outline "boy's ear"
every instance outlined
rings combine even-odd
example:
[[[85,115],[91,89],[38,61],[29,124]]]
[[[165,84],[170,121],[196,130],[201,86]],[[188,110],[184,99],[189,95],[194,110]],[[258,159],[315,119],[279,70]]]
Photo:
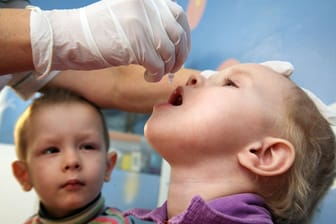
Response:
[[[267,137],[261,142],[254,143],[250,145],[240,152],[238,154],[238,160],[241,165],[249,170],[254,173],[260,176],[274,176],[282,174],[286,172],[291,167],[294,162],[295,158],[295,150],[293,145],[289,141],[279,138]]]
[[[108,152],[107,157],[107,161],[105,174],[104,181],[107,182],[111,179],[110,178],[112,171],[114,168],[116,164],[117,160],[117,153],[115,152]]]
[[[20,184],[24,191],[30,191],[32,188],[32,184],[31,184],[27,168],[26,163],[23,161],[17,160],[12,163],[12,170],[15,177]]]

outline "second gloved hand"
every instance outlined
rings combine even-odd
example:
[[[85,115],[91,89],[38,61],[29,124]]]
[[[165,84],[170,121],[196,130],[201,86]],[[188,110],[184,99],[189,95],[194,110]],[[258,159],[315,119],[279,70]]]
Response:
[[[171,0],[102,0],[83,8],[71,10],[57,10],[45,11],[34,8],[31,14],[31,39],[34,64],[37,71],[41,74],[45,74],[52,70],[63,70],[67,69],[88,70],[128,64],[138,64],[144,66],[151,76],[145,78],[149,81],[159,81],[164,74],[175,72],[183,65],[189,53],[190,47],[190,30],[185,13],[181,7]]]

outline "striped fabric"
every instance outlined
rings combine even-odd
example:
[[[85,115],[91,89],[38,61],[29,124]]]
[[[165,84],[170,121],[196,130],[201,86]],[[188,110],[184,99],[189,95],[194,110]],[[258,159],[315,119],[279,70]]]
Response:
[[[84,210],[72,216],[60,219],[54,219],[42,217],[37,214],[35,215],[25,222],[25,224],[82,224],[132,224],[127,217],[124,217],[121,211],[115,208],[104,207],[105,202],[103,197],[100,197],[96,202]]]

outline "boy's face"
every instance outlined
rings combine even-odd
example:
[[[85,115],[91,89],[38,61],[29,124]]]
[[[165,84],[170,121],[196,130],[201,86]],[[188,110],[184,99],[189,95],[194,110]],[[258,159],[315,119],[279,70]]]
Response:
[[[35,190],[39,196],[41,201],[51,215],[58,217],[68,215],[75,210],[82,207],[92,201],[99,193],[103,184],[104,180],[108,180],[115,161],[116,155],[112,158],[108,157],[105,144],[103,138],[103,129],[100,118],[95,110],[90,106],[80,103],[51,105],[46,106],[34,114],[29,125],[28,144],[26,163],[26,167],[28,174],[28,181]]]
[[[273,122],[284,114],[283,95],[288,87],[290,81],[284,77],[263,66],[256,64],[238,64],[222,71],[208,79],[198,76],[190,79],[185,87],[180,87],[172,95],[168,103],[159,104],[155,106],[152,115],[145,126],[145,134],[151,144],[167,159],[180,160],[185,164],[190,157],[190,162],[195,162],[197,152],[204,161],[204,153],[208,156],[226,153],[229,156],[250,142],[267,135],[274,134]],[[181,156],[184,152],[186,156]]]

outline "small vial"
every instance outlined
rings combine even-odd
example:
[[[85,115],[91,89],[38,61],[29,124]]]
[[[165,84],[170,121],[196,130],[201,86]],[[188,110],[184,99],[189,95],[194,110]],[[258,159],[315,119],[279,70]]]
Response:
[[[174,73],[168,73],[168,81],[171,85],[172,84],[174,77]]]
[[[153,77],[150,72],[146,70],[144,73],[145,79],[148,81],[154,81]],[[174,73],[169,73],[167,74],[168,76],[168,82],[171,84],[173,81],[174,77]]]

